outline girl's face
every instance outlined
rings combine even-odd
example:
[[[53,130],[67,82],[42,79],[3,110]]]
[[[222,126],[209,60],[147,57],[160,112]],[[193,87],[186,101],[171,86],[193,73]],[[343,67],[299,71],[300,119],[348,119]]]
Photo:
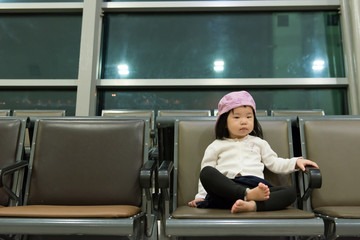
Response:
[[[227,126],[229,133],[230,138],[235,138],[239,139],[243,138],[252,132],[254,127],[254,116],[253,112],[252,107],[248,106],[241,106],[231,110],[228,116],[227,121]]]

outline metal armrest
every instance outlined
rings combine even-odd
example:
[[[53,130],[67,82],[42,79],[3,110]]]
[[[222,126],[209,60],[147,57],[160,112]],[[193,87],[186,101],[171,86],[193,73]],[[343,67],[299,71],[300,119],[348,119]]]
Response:
[[[173,162],[171,161],[163,161],[160,166],[159,169],[158,174],[158,178],[159,188],[161,189],[161,193],[160,197],[161,197],[160,201],[161,203],[159,208],[163,219],[165,219],[169,217],[170,209],[170,198],[171,178],[171,174],[174,168]]]
[[[9,196],[9,197],[13,199],[21,205],[22,205],[22,198],[21,194],[18,196],[7,186],[4,184],[4,179],[6,175],[11,174],[24,168],[28,166],[28,162],[23,160],[21,161],[20,161],[4,167],[0,169],[0,187],[2,187],[6,192]]]
[[[159,186],[161,188],[169,188],[170,186],[170,179],[171,173],[173,169],[173,162],[169,161],[163,161],[159,168],[158,176]]]
[[[146,162],[145,162],[140,171],[140,186],[145,189],[146,203],[145,201],[146,211],[146,234],[147,236],[151,236],[152,234],[155,217],[153,213],[152,205],[153,205],[152,193],[153,183],[153,173],[155,172],[156,168],[156,163],[154,160],[150,160]]]
[[[146,162],[145,162],[141,169],[140,174],[140,183],[141,187],[146,188],[151,188],[152,186],[152,177],[154,172],[156,168],[156,163],[154,160],[150,160]]]
[[[28,166],[28,162],[23,160],[18,162],[17,162],[6,166],[0,169],[0,187],[5,187],[3,183],[5,182],[3,180],[6,175],[13,173],[19,170]]]
[[[322,178],[321,174],[320,169],[313,167],[306,167],[305,171],[304,172],[304,176],[306,175],[308,179],[308,186],[305,191],[303,198],[302,196],[303,201],[307,200],[310,196],[314,188],[321,188],[322,182]]]

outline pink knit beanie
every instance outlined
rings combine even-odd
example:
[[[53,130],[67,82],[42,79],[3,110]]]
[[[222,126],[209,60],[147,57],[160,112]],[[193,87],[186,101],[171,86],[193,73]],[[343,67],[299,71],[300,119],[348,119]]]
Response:
[[[237,92],[232,92],[226,95],[219,101],[218,108],[218,118],[223,114],[235,108],[242,106],[251,106],[253,109],[255,113],[256,111],[256,105],[254,100],[250,94],[246,91],[239,91]]]

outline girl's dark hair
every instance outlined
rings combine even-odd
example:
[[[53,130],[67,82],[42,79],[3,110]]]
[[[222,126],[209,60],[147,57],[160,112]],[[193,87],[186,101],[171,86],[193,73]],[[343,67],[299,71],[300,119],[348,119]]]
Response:
[[[215,131],[216,137],[216,139],[230,138],[229,132],[227,126],[227,119],[230,112],[230,111],[234,111],[232,110],[229,111],[225,113],[220,116],[217,122]],[[258,137],[262,139],[263,139],[263,135],[262,128],[259,122],[256,117],[254,110],[253,109],[254,119],[254,128],[250,135]]]

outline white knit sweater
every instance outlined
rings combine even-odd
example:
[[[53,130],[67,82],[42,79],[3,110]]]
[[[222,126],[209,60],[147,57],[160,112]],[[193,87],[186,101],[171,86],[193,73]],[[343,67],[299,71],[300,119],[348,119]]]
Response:
[[[268,142],[258,137],[249,135],[241,139],[232,139],[216,140],[209,145],[206,150],[201,165],[201,169],[206,166],[210,166],[214,167],[227,177],[231,179],[235,178],[239,174],[243,176],[249,175],[264,178],[263,170],[265,165],[271,172],[286,174],[295,171],[296,161],[298,158],[287,159],[278,157],[276,153],[271,148]],[[194,198],[205,198],[206,192],[199,180],[198,193]]]

